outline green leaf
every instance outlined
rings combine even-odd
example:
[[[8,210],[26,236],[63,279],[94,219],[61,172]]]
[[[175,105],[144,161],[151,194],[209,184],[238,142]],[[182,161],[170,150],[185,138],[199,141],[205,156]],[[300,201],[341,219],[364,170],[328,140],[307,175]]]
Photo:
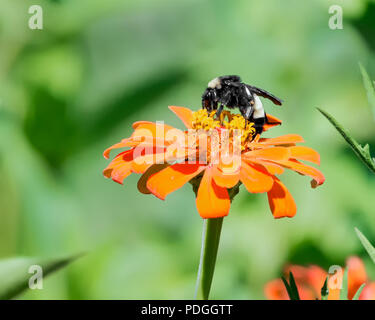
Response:
[[[298,289],[295,282],[294,277],[291,271],[290,273],[290,279],[289,277],[290,286],[295,298],[295,300],[300,300]]]
[[[29,287],[29,281],[36,271],[29,268],[36,265],[42,267],[43,278],[51,273],[56,271],[64,267],[72,262],[82,255],[76,255],[74,256],[56,259],[44,259],[21,257],[12,258],[0,260],[0,299],[2,300],[14,298]]]
[[[328,286],[328,276],[327,276],[324,283],[322,288],[321,289],[321,300],[327,300],[328,298],[329,293]]]
[[[289,277],[289,284],[288,281],[282,276],[281,278],[283,282],[289,296],[290,300],[300,300],[298,289],[295,282],[292,272],[290,272]]]
[[[346,268],[344,273],[342,283],[342,287],[340,291],[340,300],[348,300],[348,272],[347,268]]]
[[[360,62],[359,65],[362,75],[364,85],[366,90],[368,101],[373,113],[374,119],[375,117],[375,89],[374,84],[371,80],[367,72]]]
[[[354,138],[352,138],[348,131],[343,128],[335,119],[335,118],[325,111],[319,108],[317,108],[331,123],[339,132],[351,147],[360,160],[365,163],[366,166],[374,173],[375,173],[375,162],[371,156],[370,153],[369,146],[367,143],[365,146],[361,146]]]
[[[354,295],[352,300],[358,300],[362,291],[366,284],[364,282],[359,288],[356,293],[355,295]]]
[[[363,246],[366,250],[369,255],[374,263],[375,263],[375,249],[368,240],[362,233],[359,229],[355,228],[356,233],[361,242]]]
[[[292,292],[288,282],[284,277],[283,275],[281,278],[287,291],[288,295],[290,299],[291,300],[295,300],[293,299],[294,297],[293,292]]]

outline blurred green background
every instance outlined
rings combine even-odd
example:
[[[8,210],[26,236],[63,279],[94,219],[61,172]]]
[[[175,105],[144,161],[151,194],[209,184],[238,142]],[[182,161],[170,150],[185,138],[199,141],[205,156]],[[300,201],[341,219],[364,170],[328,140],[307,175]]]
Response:
[[[162,120],[182,128],[180,121],[166,108],[169,104],[199,109],[200,96],[209,80],[222,74],[239,74],[246,82],[264,88],[286,101],[281,109],[265,101],[267,111],[283,120],[283,125],[266,134],[274,136],[289,133],[302,134],[307,145],[319,151],[327,183],[312,191],[309,178],[286,172],[282,178],[294,197],[298,208],[296,218],[275,220],[269,211],[266,194],[252,195],[243,190],[234,202],[229,216],[225,219],[211,298],[224,299],[263,299],[263,284],[280,275],[284,263],[315,264],[327,268],[332,264],[343,264],[348,255],[357,254],[364,257],[370,273],[375,280],[375,269],[366,257],[353,229],[356,225],[371,241],[375,242],[374,177],[356,157],[332,126],[314,109],[319,106],[331,113],[362,142],[368,142],[375,148],[374,119],[368,104],[358,65],[360,60],[375,79],[375,2],[365,0],[331,1],[269,0],[265,1],[183,0],[82,0],[38,1],[44,10],[44,30],[29,30],[28,25],[30,0],[0,0],[0,258],[19,255],[51,257],[87,251],[85,256],[70,266],[45,280],[44,289],[26,292],[20,298],[45,299],[193,299],[200,248],[202,221],[196,210],[190,184],[169,196],[165,202],[139,193],[136,187],[137,175],[129,177],[122,186],[104,178],[101,171],[109,162],[102,157],[103,150],[131,133],[131,123],[138,120]],[[341,4],[344,11],[344,30],[331,30],[328,26],[330,4]]]

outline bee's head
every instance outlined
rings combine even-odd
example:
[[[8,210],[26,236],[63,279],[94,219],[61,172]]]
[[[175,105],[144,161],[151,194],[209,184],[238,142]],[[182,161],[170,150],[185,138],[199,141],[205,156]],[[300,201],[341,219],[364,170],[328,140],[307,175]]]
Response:
[[[228,76],[223,76],[217,77],[211,80],[208,84],[208,88],[213,89],[222,89],[222,87],[228,85],[232,83],[238,83],[242,80],[241,79],[239,76],[233,75],[226,75]]]

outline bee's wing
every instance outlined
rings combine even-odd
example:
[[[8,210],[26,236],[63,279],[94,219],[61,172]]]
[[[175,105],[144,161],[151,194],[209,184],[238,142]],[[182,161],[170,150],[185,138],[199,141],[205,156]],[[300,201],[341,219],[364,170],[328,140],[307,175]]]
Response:
[[[274,104],[278,105],[282,105],[282,103],[283,101],[270,93],[264,90],[253,86],[247,85],[246,85],[251,91],[257,95],[262,96],[262,97],[270,99]]]

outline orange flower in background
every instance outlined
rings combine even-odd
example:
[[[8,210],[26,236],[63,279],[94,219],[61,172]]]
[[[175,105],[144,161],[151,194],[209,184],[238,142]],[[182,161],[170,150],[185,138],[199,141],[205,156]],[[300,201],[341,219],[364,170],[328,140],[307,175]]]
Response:
[[[195,112],[184,107],[169,107],[182,121],[188,130],[182,131],[167,125],[143,121],[132,124],[134,131],[130,138],[125,139],[109,148],[103,153],[107,159],[111,150],[126,147],[130,149],[117,155],[103,172],[106,177],[120,183],[132,172],[142,174],[138,184],[139,191],[146,194],[151,193],[163,200],[169,194],[190,182],[196,193],[196,203],[198,211],[202,218],[216,218],[226,216],[229,212],[231,200],[241,184],[251,193],[262,193],[267,192],[270,208],[275,218],[292,217],[296,214],[296,205],[290,193],[277,176],[281,175],[285,169],[290,169],[302,175],[306,175],[312,178],[312,188],[322,184],[325,178],[320,171],[301,162],[300,160],[320,164],[320,155],[311,148],[295,145],[304,142],[302,136],[291,134],[273,138],[260,138],[255,132],[253,124],[248,122],[240,115],[232,114],[226,110],[218,120],[204,109]],[[267,114],[269,124],[264,125],[264,131],[282,122]]]
[[[295,265],[289,265],[284,270],[284,275],[288,278],[289,272],[292,272],[298,289],[299,295],[301,300],[312,300],[321,299],[321,290],[328,274],[328,273],[318,266],[313,265],[306,267]],[[348,258],[346,264],[348,271],[348,298],[352,299],[357,291],[363,283],[367,283],[358,299],[362,300],[375,300],[375,282],[370,282],[367,276],[364,264],[360,258],[354,256]],[[270,300],[289,300],[289,297],[285,287],[281,279],[276,279],[267,283],[264,289],[266,298]],[[338,300],[340,297],[340,289],[344,270],[339,274],[330,275],[328,285],[333,284],[336,288],[329,288],[328,300]]]
[[[327,273],[323,269],[319,267],[314,265],[307,267],[300,266],[296,265],[287,266],[284,270],[284,274],[286,278],[289,282],[289,272],[292,272],[298,289],[299,295],[301,300],[311,300],[320,299],[321,295],[321,289],[325,281]],[[280,279],[275,279],[266,284],[264,290],[266,298],[270,300],[289,300],[288,294],[282,280]]]

